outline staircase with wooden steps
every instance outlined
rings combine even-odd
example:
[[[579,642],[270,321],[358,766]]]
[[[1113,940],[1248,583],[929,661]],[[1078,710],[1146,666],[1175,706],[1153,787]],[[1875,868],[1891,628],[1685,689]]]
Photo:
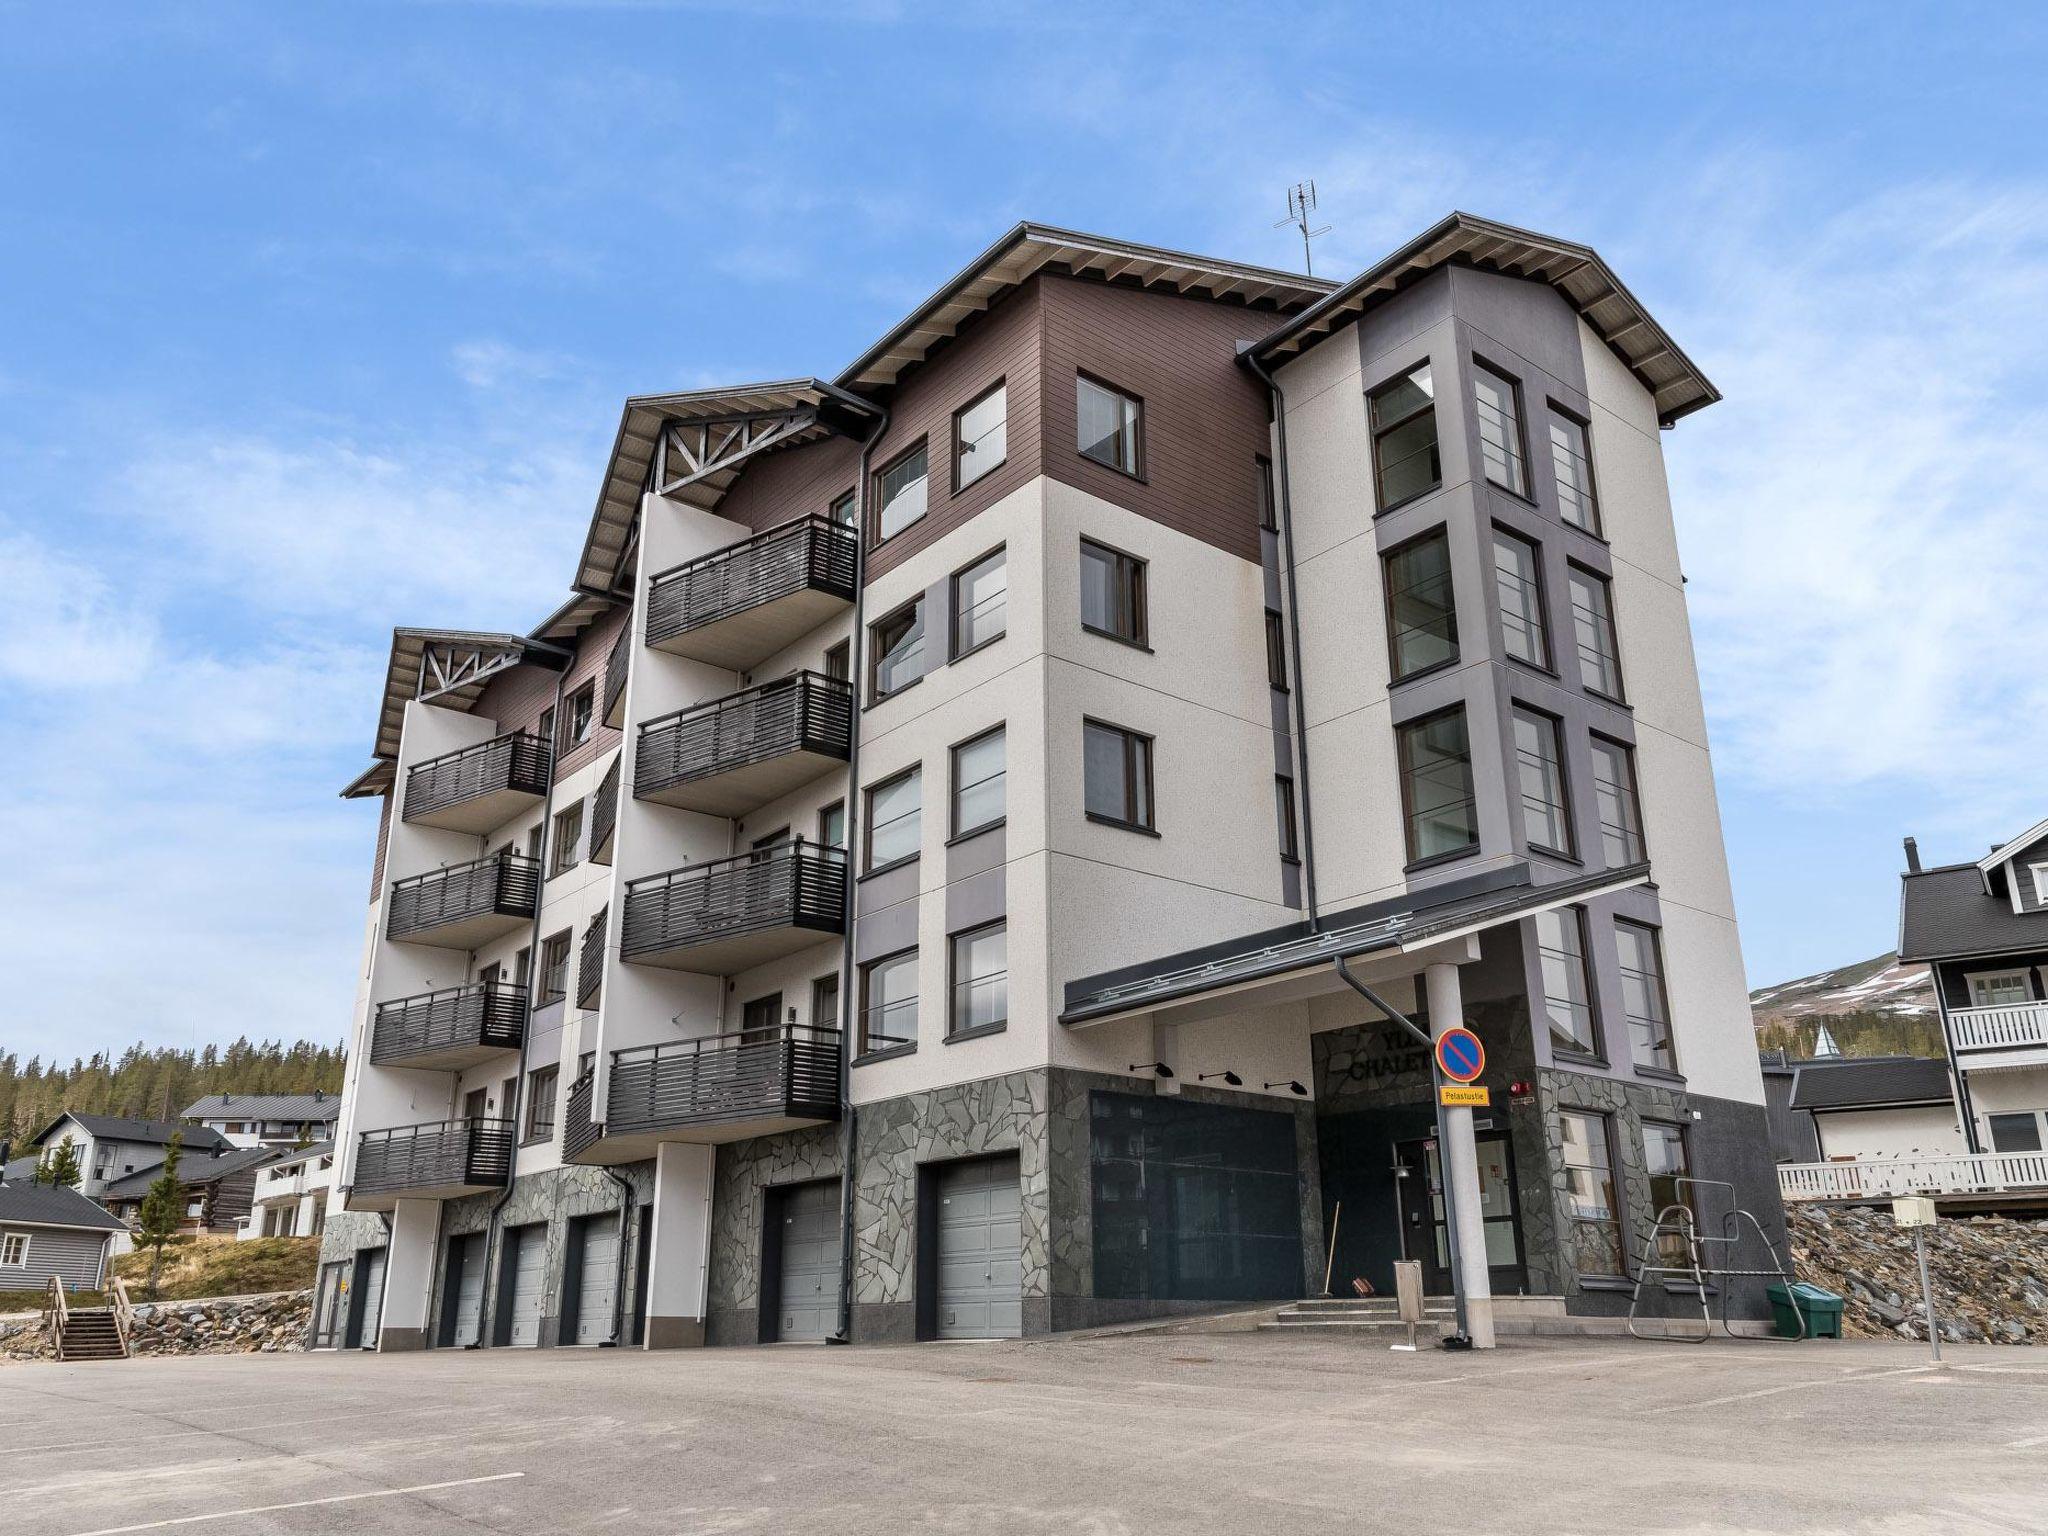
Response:
[[[1309,1298],[1281,1308],[1270,1321],[1259,1324],[1260,1331],[1378,1335],[1406,1337],[1407,1325],[1400,1320],[1397,1303],[1394,1297]],[[1418,1337],[1438,1339],[1455,1328],[1455,1309],[1450,1297],[1435,1297],[1426,1299],[1424,1320],[1417,1328]]]
[[[112,1308],[74,1308],[69,1310],[59,1339],[59,1358],[64,1361],[126,1359],[130,1354]]]

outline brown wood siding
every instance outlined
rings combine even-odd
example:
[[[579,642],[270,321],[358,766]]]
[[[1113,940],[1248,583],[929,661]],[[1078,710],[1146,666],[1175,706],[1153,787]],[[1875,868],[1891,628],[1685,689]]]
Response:
[[[537,731],[540,716],[555,703],[557,673],[545,667],[526,665],[515,667],[493,678],[478,697],[473,713],[493,721],[499,733],[519,730]]]
[[[1078,279],[1048,276],[1041,280],[1044,327],[1044,472],[1050,477],[1139,513],[1250,561],[1259,562],[1257,458],[1268,452],[1269,434],[1265,389],[1237,360],[1238,342],[1255,339],[1271,319],[1238,307]],[[1076,375],[1082,371],[1143,400],[1143,481],[1083,458],[1077,448]]]
[[[388,790],[379,796],[379,818],[373,862],[373,875],[369,899],[374,903],[383,895],[387,851],[396,790]]]
[[[575,657],[564,676],[561,692],[564,701],[588,680],[596,682],[596,710],[602,711],[603,674],[613,645],[630,618],[631,609],[621,604],[592,622],[578,638]],[[599,717],[585,741],[560,753],[554,768],[555,781],[591,763],[620,743],[623,732],[609,727]],[[558,731],[566,722],[558,719]]]
[[[849,439],[833,437],[804,447],[768,453],[746,467],[717,509],[719,515],[761,531],[812,513],[825,514],[834,500],[853,488],[858,473],[859,445]]]

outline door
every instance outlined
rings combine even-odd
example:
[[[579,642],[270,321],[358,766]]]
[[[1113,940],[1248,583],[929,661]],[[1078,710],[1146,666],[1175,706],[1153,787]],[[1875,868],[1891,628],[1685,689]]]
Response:
[[[485,1283],[485,1238],[479,1233],[466,1236],[458,1240],[455,1252],[458,1267],[451,1344],[455,1347],[465,1347],[480,1340],[479,1332]]]
[[[582,1224],[582,1246],[578,1291],[578,1302],[573,1339],[575,1345],[589,1346],[605,1343],[613,1337],[612,1323],[616,1294],[619,1254],[618,1216],[614,1215],[585,1217]]]
[[[1421,1260],[1426,1295],[1451,1294],[1448,1242],[1445,1224],[1441,1169],[1435,1138],[1402,1143],[1398,1150],[1403,1258]],[[1480,1201],[1493,1294],[1519,1294],[1526,1288],[1511,1147],[1505,1132],[1477,1136]]]
[[[359,1348],[375,1349],[380,1335],[381,1314],[387,1252],[380,1248],[369,1252],[364,1263],[360,1317]]]
[[[485,1118],[488,1111],[488,1090],[480,1087],[469,1091],[465,1094],[463,1113],[465,1119],[473,1121]]]
[[[841,1266],[840,1193],[837,1181],[821,1181],[786,1187],[779,1192],[774,1213],[779,1251],[779,1299],[776,1337],[782,1341],[818,1341],[830,1337],[837,1329]]]
[[[349,1293],[348,1272],[352,1266],[347,1260],[323,1264],[320,1269],[312,1335],[309,1347],[313,1349],[334,1349],[340,1347],[346,1299]]]
[[[509,1342],[512,1347],[537,1347],[540,1341],[546,1258],[546,1227],[543,1223],[509,1229],[510,1248],[506,1262],[512,1266],[508,1300]]]
[[[936,1175],[937,1336],[942,1339],[1016,1337],[1021,1333],[1021,1206],[1017,1158],[1010,1156],[946,1166]]]

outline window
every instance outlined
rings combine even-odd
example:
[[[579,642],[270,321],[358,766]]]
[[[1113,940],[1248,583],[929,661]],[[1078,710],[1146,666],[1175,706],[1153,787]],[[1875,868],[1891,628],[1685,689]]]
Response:
[[[947,1031],[952,1037],[996,1031],[1007,1023],[1007,923],[1000,921],[985,927],[955,935],[951,942],[951,1005]]]
[[[849,489],[829,503],[828,514],[832,521],[841,525],[851,527],[855,525],[858,514],[857,498],[854,490]]]
[[[1562,907],[1539,913],[1534,919],[1545,1010],[1553,1049],[1589,1056],[1598,1055],[1591,999],[1592,992],[1585,939],[1585,914],[1580,907]]]
[[[537,822],[525,832],[524,857],[533,860],[539,859],[545,827],[545,819]],[[509,847],[498,851],[502,854],[511,852]]]
[[[1369,399],[1377,498],[1380,511],[1390,509],[1436,488],[1441,482],[1441,467],[1430,365],[1426,362],[1372,393]]]
[[[527,1143],[551,1139],[555,1130],[559,1068],[555,1064],[534,1069],[529,1075],[524,1139]]]
[[[1621,975],[1623,1010],[1629,1029],[1636,1063],[1667,1071],[1676,1071],[1670,1027],[1668,1001],[1662,969],[1657,930],[1617,917],[1614,926]]]
[[[1384,562],[1393,681],[1399,681],[1459,659],[1458,633],[1447,534],[1441,528],[1387,553]]]
[[[1277,510],[1272,462],[1266,457],[1260,454],[1256,459],[1256,479],[1258,498],[1259,526],[1266,531],[1277,531]]]
[[[1006,457],[1006,387],[1000,382],[985,394],[955,414],[953,421],[953,484],[956,491],[966,488],[1002,464]]]
[[[1140,646],[1147,644],[1146,562],[1085,539],[1081,540],[1081,614],[1083,629]]]
[[[1646,856],[1632,748],[1596,734],[1591,737],[1592,771],[1604,858],[1610,869],[1638,862]]]
[[[1083,722],[1085,811],[1089,819],[1140,830],[1153,830],[1152,738],[1092,720]]]
[[[1283,615],[1277,611],[1269,609],[1265,611],[1264,620],[1269,683],[1272,688],[1284,692],[1288,690],[1287,666]]]
[[[1573,1226],[1571,1250],[1577,1274],[1606,1277],[1623,1275],[1622,1241],[1606,1116],[1576,1111],[1558,1112],[1560,1138]]]
[[[577,688],[567,699],[567,717],[564,748],[572,747],[587,740],[591,733],[594,716],[595,682],[588,682]]]
[[[921,767],[914,767],[866,789],[866,867],[871,871],[917,855],[920,850]]]
[[[1141,401],[1084,375],[1077,375],[1077,446],[1082,455],[1135,478],[1143,474]]]
[[[1519,790],[1527,839],[1531,847],[1571,857],[1574,847],[1566,796],[1558,722],[1553,718],[1519,706],[1513,709],[1513,727]]]
[[[917,1037],[918,998],[917,993],[917,952],[914,948],[870,962],[862,971],[862,1002],[858,1054],[865,1055],[914,1045]]]
[[[19,1267],[25,1265],[29,1250],[30,1236],[22,1233],[9,1233],[0,1237],[0,1267]]]
[[[1583,684],[1590,690],[1618,702],[1624,698],[1609,584],[1604,578],[1573,565],[1568,576],[1575,637]]]
[[[951,749],[951,836],[958,838],[998,824],[1006,818],[1006,729],[999,726]]]
[[[1517,495],[1527,497],[1526,457],[1522,441],[1518,384],[1474,360],[1475,400],[1482,464],[1487,480]]]
[[[1673,1206],[1692,1212],[1692,1186],[1689,1182],[1690,1168],[1684,1129],[1678,1125],[1646,1120],[1642,1124],[1645,1159],[1653,1222],[1662,1220]],[[1680,1232],[1666,1232],[1658,1238],[1659,1263],[1690,1266],[1689,1246]]]
[[[952,576],[952,657],[956,660],[1002,636],[1006,632],[1007,586],[1005,550],[999,549]]]
[[[920,443],[876,474],[877,540],[886,540],[923,518],[927,505],[928,465],[927,444]]]
[[[1411,863],[1452,855],[1478,845],[1476,805],[1465,714],[1461,706],[1399,726],[1397,740],[1406,828],[1407,857]]]
[[[742,1030],[746,1032],[766,1031],[776,1029],[782,1023],[782,996],[780,991],[745,1002],[742,1012]]]
[[[822,846],[843,849],[846,845],[846,825],[845,802],[840,800],[822,808],[818,814],[817,840]]]
[[[1999,1153],[2037,1152],[2043,1149],[2039,1121],[2034,1111],[2015,1113],[1994,1113],[1987,1116],[1993,1151]]]
[[[543,740],[552,741],[554,737],[556,710],[551,706],[541,713],[536,726],[536,732]]]
[[[1300,855],[1293,779],[1287,776],[1275,775],[1276,808],[1281,856],[1284,862],[1298,863]]]
[[[823,661],[825,677],[843,682],[850,680],[850,641],[842,641],[825,650]]]
[[[584,802],[580,799],[554,816],[552,840],[550,848],[549,871],[551,876],[558,875],[577,865],[584,818]]]
[[[1967,977],[1972,1007],[2008,1006],[2026,1003],[2032,999],[2027,972],[2021,969],[2003,972],[1974,974]]]
[[[1583,422],[1562,412],[1553,404],[1549,418],[1549,431],[1559,506],[1564,521],[1588,533],[1600,535],[1601,527],[1593,479],[1588,430]]]
[[[838,1030],[840,1023],[839,1015],[840,979],[836,972],[816,979],[812,982],[810,1022],[813,1028],[823,1030]]]
[[[572,945],[570,932],[565,930],[544,940],[542,948],[541,965],[535,1006],[540,1007],[562,1000],[566,994],[568,964]]]
[[[923,598],[919,597],[871,626],[870,696],[873,701],[881,701],[917,681],[923,674],[925,632]]]
[[[1496,588],[1501,614],[1504,652],[1514,659],[1547,670],[1551,664],[1540,576],[1540,555],[1532,542],[1501,529],[1495,529],[1493,539]]]
[[[513,977],[514,983],[523,990],[531,980],[532,952],[530,947],[522,947],[515,953]]]
[[[2035,893],[2035,902],[2048,907],[2048,864],[2035,864],[2030,867]]]

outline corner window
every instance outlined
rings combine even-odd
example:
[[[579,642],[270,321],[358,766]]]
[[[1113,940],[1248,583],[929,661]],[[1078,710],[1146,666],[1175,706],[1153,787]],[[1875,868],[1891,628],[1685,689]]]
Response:
[[[1478,846],[1476,803],[1465,714],[1462,705],[1401,725],[1396,733],[1406,827],[1406,850],[1411,864],[1450,855]]]
[[[1604,1115],[1570,1110],[1558,1112],[1558,1127],[1572,1223],[1571,1256],[1576,1273],[1586,1276],[1613,1277],[1624,1273],[1620,1216],[1613,1173],[1608,1120]]]
[[[887,540],[922,518],[927,510],[928,460],[927,444],[920,443],[877,473],[875,479],[877,540]]]
[[[1006,729],[1000,726],[951,749],[952,802],[951,807],[951,836],[958,838],[988,828],[1004,820],[1006,813]]]
[[[566,995],[567,973],[573,938],[568,929],[544,939],[542,949],[541,962],[535,1006],[540,1007],[561,1001]]]
[[[947,1032],[953,1036],[991,1032],[1007,1024],[1007,922],[999,922],[953,936],[951,943],[951,1002]]]
[[[1492,534],[1497,598],[1501,614],[1503,645],[1506,655],[1527,664],[1548,670],[1551,663],[1540,575],[1540,557],[1536,545],[1518,535],[1496,528]]]
[[[1676,1071],[1667,994],[1657,931],[1639,923],[1617,918],[1613,923],[1621,977],[1623,1010],[1630,1032],[1631,1044],[1636,1063],[1667,1071]]]
[[[1488,481],[1519,496],[1528,496],[1528,482],[1520,414],[1519,385],[1476,359],[1474,365],[1475,404],[1483,470]]]
[[[1146,562],[1084,538],[1081,542],[1081,614],[1083,629],[1138,646],[1147,645]]]
[[[1293,778],[1282,775],[1275,775],[1276,811],[1281,857],[1286,863],[1298,863],[1300,857]]]
[[[1575,852],[1567,803],[1558,723],[1555,718],[1518,706],[1511,712],[1519,791],[1523,814],[1525,835],[1531,847],[1569,857]]]
[[[921,596],[871,625],[869,676],[870,702],[879,702],[917,681],[923,676],[925,640],[924,601]]]
[[[1368,397],[1378,509],[1385,511],[1437,488],[1441,482],[1441,466],[1430,365],[1426,362],[1375,391]]]
[[[861,972],[862,998],[858,1055],[865,1055],[916,1044],[918,1009],[917,980],[917,952],[914,948],[870,962]]]
[[[1152,738],[1110,724],[1089,720],[1083,726],[1085,812],[1090,819],[1139,830],[1153,831],[1153,803]]]
[[[956,491],[967,487],[1001,465],[1006,457],[1006,386],[1000,382],[975,401],[955,414],[953,421],[953,481]]]
[[[1624,699],[1609,581],[1575,564],[1569,570],[1568,577],[1575,641],[1584,687],[1618,703]]]
[[[999,549],[952,576],[952,657],[956,660],[1006,634],[1007,610],[1007,582],[1005,550]]]
[[[1447,534],[1439,528],[1389,552],[1384,558],[1392,676],[1396,682],[1459,659],[1459,644]]]
[[[528,1076],[528,1094],[524,1140],[530,1142],[551,1139],[555,1129],[559,1067],[554,1064],[534,1069]]]
[[[1605,862],[1611,869],[1637,863],[1646,855],[1632,749],[1621,743],[1595,734],[1591,739],[1592,772]]]
[[[1549,416],[1549,434],[1560,513],[1565,522],[1590,534],[1601,535],[1601,525],[1593,480],[1588,429],[1585,423],[1563,412],[1553,404]]]
[[[913,767],[865,790],[867,830],[865,841],[866,867],[872,871],[920,853],[921,767]]]
[[[1534,921],[1544,1004],[1552,1049],[1590,1056],[1598,1054],[1592,1006],[1592,991],[1585,938],[1585,914],[1580,907],[1562,907],[1538,913]]]
[[[1143,474],[1142,439],[1142,404],[1139,399],[1089,377],[1077,374],[1077,448],[1083,456],[1135,478]]]
[[[579,847],[582,835],[584,816],[584,801],[579,799],[554,817],[549,854],[549,874],[556,877],[579,863]]]

